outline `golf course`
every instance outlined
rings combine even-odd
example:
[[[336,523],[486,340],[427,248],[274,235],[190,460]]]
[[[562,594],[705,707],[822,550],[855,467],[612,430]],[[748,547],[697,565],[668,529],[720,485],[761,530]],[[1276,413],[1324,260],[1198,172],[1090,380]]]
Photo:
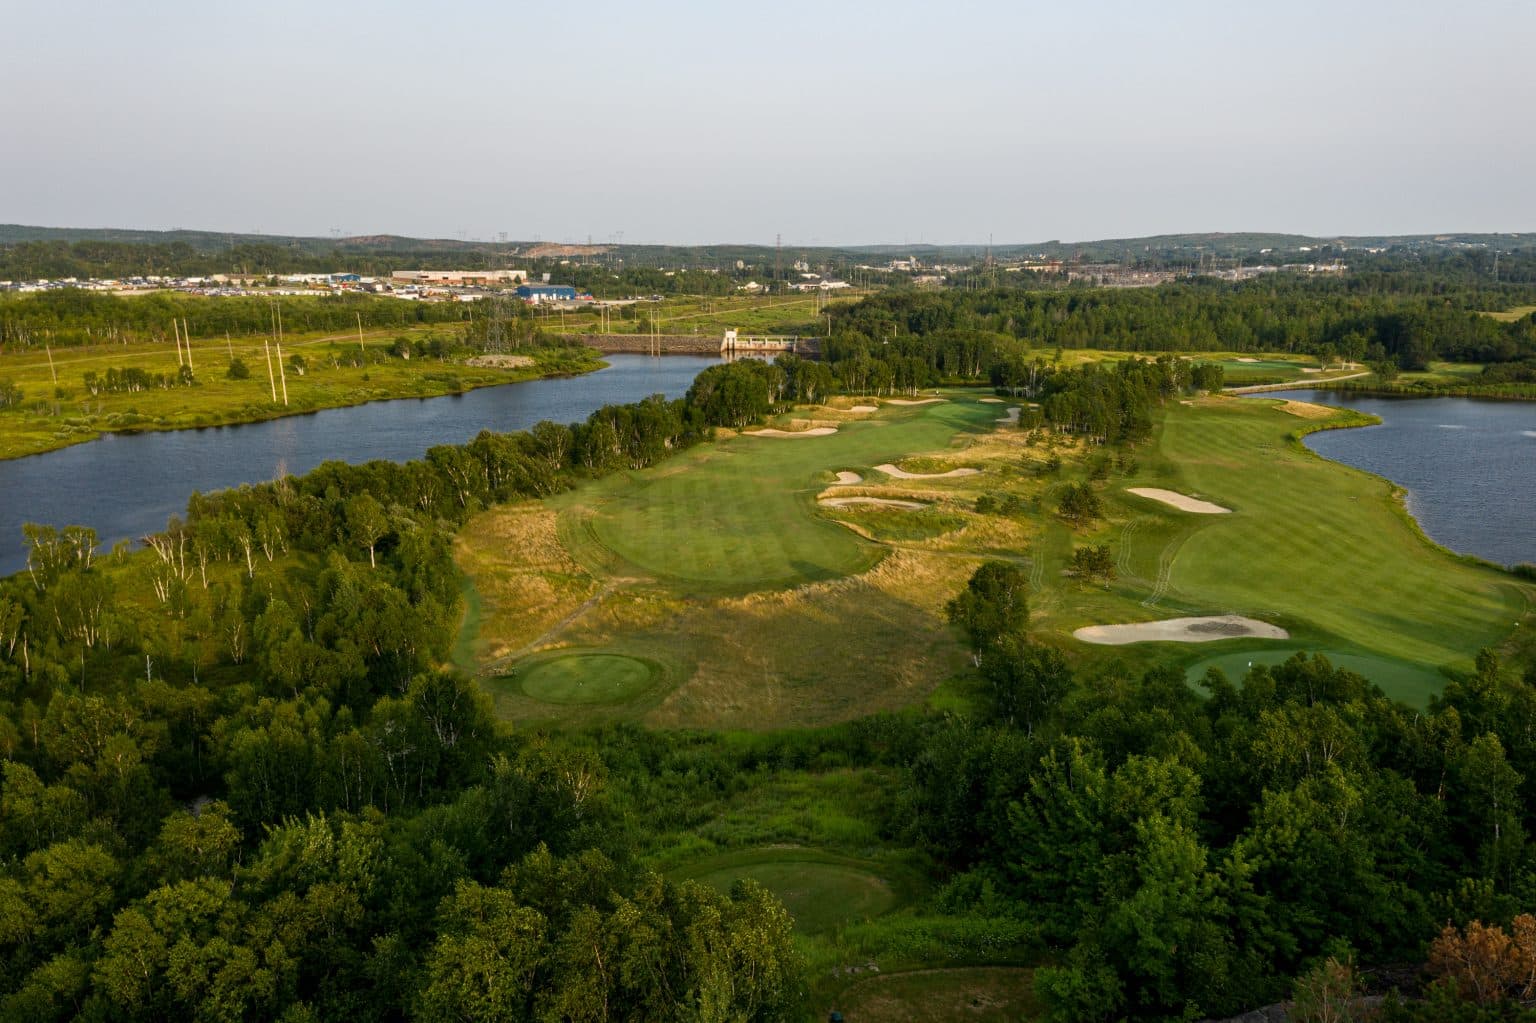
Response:
[[[956,390],[926,404],[864,403],[804,409],[770,423],[771,432],[722,434],[657,468],[608,476],[547,500],[491,510],[469,522],[456,551],[474,597],[473,633],[460,638],[462,667],[479,672],[501,713],[512,720],[585,721],[632,720],[659,727],[764,728],[821,724],[920,703],[968,666],[942,608],[983,560],[1003,558],[1027,567],[1031,583],[1031,635],[1085,666],[1181,667],[1195,684],[1214,666],[1238,682],[1251,664],[1273,664],[1298,651],[1323,652],[1411,704],[1422,705],[1483,648],[1499,648],[1531,608],[1530,590],[1505,572],[1442,551],[1422,536],[1387,482],[1317,457],[1296,440],[1303,429],[1355,423],[1350,414],[1267,399],[1210,398],[1169,404],[1131,464],[1116,463],[1067,435],[1010,426],[988,394]],[[1105,646],[1072,638],[1077,630],[1204,616],[1236,616],[1263,626],[1176,636]],[[1063,487],[1088,479],[1103,503],[1099,517],[1073,526],[1053,512]],[[1111,579],[1089,583],[1069,570],[1074,548],[1107,544],[1117,567]],[[1008,509],[977,512],[981,496]],[[1052,454],[1062,459],[1061,471],[1040,468]]]

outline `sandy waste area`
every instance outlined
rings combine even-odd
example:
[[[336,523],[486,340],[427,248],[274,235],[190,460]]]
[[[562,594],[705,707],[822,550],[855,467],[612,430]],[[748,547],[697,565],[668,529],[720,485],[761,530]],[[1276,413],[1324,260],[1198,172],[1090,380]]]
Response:
[[[836,427],[825,426],[796,431],[788,431],[770,428],[742,433],[744,436],[771,437],[781,437],[796,438],[825,436],[837,433]]]
[[[1128,493],[1160,502],[1187,512],[1199,514],[1228,514],[1232,509],[1165,489],[1136,487],[1127,489]]]
[[[843,498],[823,498],[819,503],[832,507],[842,507],[856,505],[872,505],[894,507],[912,510],[921,509],[926,506],[922,503],[911,501],[871,497],[860,497],[856,496]]]
[[[1072,636],[1084,642],[1103,645],[1123,645],[1140,642],[1175,642],[1196,643],[1238,638],[1286,639],[1290,637],[1286,630],[1262,621],[1235,615],[1190,617],[1140,623],[1092,626],[1076,629]]]
[[[979,474],[980,470],[967,467],[958,468],[941,473],[923,474],[907,472],[892,464],[888,463],[876,466],[876,470],[898,479],[938,479],[970,476]]]

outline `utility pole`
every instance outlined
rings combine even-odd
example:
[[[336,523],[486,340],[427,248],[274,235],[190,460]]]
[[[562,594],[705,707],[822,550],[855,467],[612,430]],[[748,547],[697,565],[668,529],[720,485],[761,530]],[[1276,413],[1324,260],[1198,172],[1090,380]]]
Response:
[[[277,398],[275,376],[272,368],[270,346],[265,338],[263,344],[269,380],[269,386],[271,390],[272,403],[276,404]]]
[[[357,316],[358,336],[360,352],[365,352],[360,312],[355,315]]]
[[[183,319],[183,334],[185,339],[186,355],[186,365],[189,371],[196,372],[193,365],[192,352],[190,341],[190,329],[185,319]]]
[[[231,362],[233,361],[232,341],[229,332],[226,330],[226,343],[228,356]]]
[[[173,317],[173,335],[179,367],[184,366],[180,337],[180,330],[178,320]]]
[[[51,346],[45,341],[45,350],[47,354],[53,383],[57,388],[57,379],[55,367],[51,355]]]

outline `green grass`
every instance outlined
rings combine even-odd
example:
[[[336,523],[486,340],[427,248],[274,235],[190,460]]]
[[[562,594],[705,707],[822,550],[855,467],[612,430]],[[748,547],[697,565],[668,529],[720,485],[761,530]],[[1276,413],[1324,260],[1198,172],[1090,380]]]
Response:
[[[624,703],[649,689],[655,680],[655,668],[643,660],[621,655],[597,653],[582,653],[539,660],[518,670],[515,677],[525,695],[543,702],[561,704],[605,704]]]
[[[562,537],[578,560],[599,571],[623,571],[669,582],[691,593],[738,593],[858,574],[876,564],[883,549],[819,513],[814,501],[831,467],[863,469],[916,451],[946,447],[957,433],[988,428],[996,410],[982,404],[948,403],[903,411],[882,419],[844,423],[836,435],[806,438],[740,437],[696,448],[655,470],[615,475],[554,500],[562,510]]]
[[[783,902],[795,921],[796,930],[804,934],[824,934],[851,922],[865,920],[884,914],[897,906],[900,897],[890,882],[877,871],[877,864],[813,849],[771,848],[741,850],[703,859],[676,872],[675,877],[697,879],[727,894],[738,878],[749,878],[759,882]]]

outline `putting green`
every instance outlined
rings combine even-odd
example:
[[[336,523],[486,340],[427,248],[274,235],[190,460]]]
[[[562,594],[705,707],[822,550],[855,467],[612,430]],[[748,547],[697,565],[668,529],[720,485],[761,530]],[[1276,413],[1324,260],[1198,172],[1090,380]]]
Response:
[[[1394,658],[1292,647],[1270,648],[1230,652],[1205,658],[1188,667],[1185,675],[1191,684],[1200,684],[1209,668],[1218,668],[1234,683],[1241,685],[1250,667],[1260,665],[1272,667],[1287,660],[1296,653],[1322,654],[1337,668],[1342,668],[1364,676],[1398,699],[1415,706],[1427,706],[1429,697],[1440,692],[1447,678],[1440,672]]]
[[[796,929],[805,934],[825,933],[847,923],[873,918],[892,909],[898,900],[888,881],[860,862],[809,849],[786,849],[748,850],[712,858],[685,870],[685,875],[727,893],[738,878],[754,878],[783,902],[794,919]]]
[[[654,680],[655,673],[651,664],[636,658],[611,654],[573,654],[540,661],[518,672],[518,679],[523,693],[533,699],[548,703],[584,705],[623,703],[646,691]]]
[[[902,459],[913,452],[944,450],[959,433],[991,430],[996,410],[976,403],[945,403],[885,410],[879,417],[843,424],[836,434],[788,441],[744,436],[696,447],[654,470],[615,474],[551,500],[561,511],[560,537],[575,558],[599,573],[641,575],[680,584],[686,591],[739,593],[835,578],[868,570],[883,556],[885,550],[822,515],[814,502],[832,468],[871,466]]]

